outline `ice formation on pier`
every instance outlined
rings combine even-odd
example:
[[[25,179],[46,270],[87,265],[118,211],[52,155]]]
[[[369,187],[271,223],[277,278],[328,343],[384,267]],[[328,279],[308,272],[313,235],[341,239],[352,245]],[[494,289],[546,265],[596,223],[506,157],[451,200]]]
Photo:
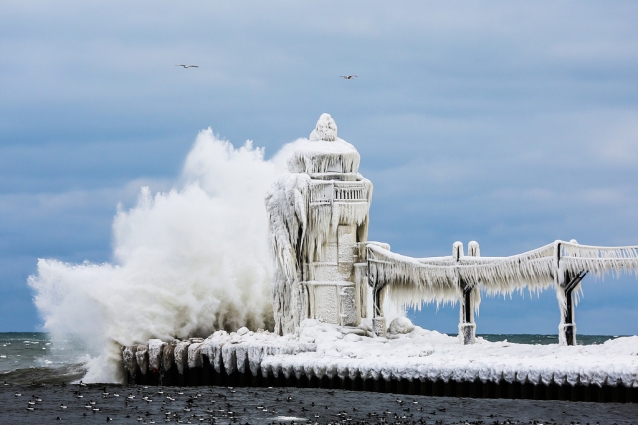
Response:
[[[231,333],[219,331],[204,340],[173,341],[165,346],[175,351],[175,364],[169,363],[161,369],[154,372],[157,379],[176,366],[179,374],[204,374],[204,364],[218,372],[229,374],[236,372],[265,377],[328,378],[375,380],[405,379],[411,381],[502,382],[541,385],[606,385],[638,388],[638,337],[623,337],[597,345],[571,347],[556,345],[536,345],[486,341],[480,338],[471,346],[459,344],[458,338],[413,326],[406,318],[391,322],[388,337],[375,337],[366,320],[356,328],[338,326],[311,319],[304,320],[293,334],[281,336],[265,331],[250,332],[246,329]],[[130,351],[141,350],[135,347],[124,347],[124,359],[132,378],[139,373],[146,374],[152,371],[150,364],[162,364],[151,349],[152,340],[141,349],[146,357],[132,355]]]
[[[569,242],[559,241],[528,252],[508,257],[481,257],[477,242],[470,242],[470,256],[464,256],[460,242],[454,243],[454,255],[445,257],[413,258],[400,255],[378,246],[367,245],[367,254],[369,278],[375,294],[380,293],[374,300],[383,299],[383,294],[391,293],[392,301],[399,304],[419,307],[423,302],[461,302],[459,333],[465,343],[472,343],[475,338],[474,310],[478,311],[480,300],[480,290],[493,294],[506,294],[527,288],[531,292],[539,292],[552,286],[556,292],[561,312],[559,331],[560,343],[570,345],[575,344],[575,327],[573,305],[578,299],[581,279],[589,272],[600,278],[608,274],[618,276],[623,273],[632,273],[638,276],[638,247],[601,247],[581,245],[574,240]]]
[[[360,258],[360,248],[367,240],[369,208],[372,194],[372,184],[358,173],[360,156],[352,145],[337,137],[337,126],[330,115],[323,113],[309,139],[299,145],[288,161],[288,172],[275,183],[266,198],[266,207],[270,221],[270,239],[276,269],[272,286],[272,296],[276,333],[287,334],[294,332],[304,318],[317,318],[331,323],[356,326],[368,313],[367,294],[369,290],[365,281],[365,263]]]
[[[507,257],[460,256],[457,261],[451,256],[444,257],[414,258],[403,256],[373,245],[367,247],[377,285],[382,287],[390,283],[394,284],[393,293],[399,296],[401,292],[406,293],[402,297],[405,301],[417,304],[423,301],[453,301],[458,297],[456,280],[463,280],[471,286],[479,285],[489,294],[507,294],[513,291],[527,288],[531,291],[539,291],[554,285],[564,285],[566,275],[575,275],[586,269],[601,278],[608,273],[619,275],[623,273],[633,273],[638,275],[638,252],[636,247],[598,247],[581,245],[575,242],[556,241],[543,247],[524,253]]]

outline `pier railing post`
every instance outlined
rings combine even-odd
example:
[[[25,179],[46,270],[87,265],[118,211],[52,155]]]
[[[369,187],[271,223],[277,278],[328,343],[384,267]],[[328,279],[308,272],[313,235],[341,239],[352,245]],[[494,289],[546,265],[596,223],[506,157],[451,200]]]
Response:
[[[573,299],[571,291],[567,291],[562,287],[557,289],[558,293],[559,301],[561,312],[561,321],[559,325],[559,344],[571,346],[576,344],[576,325],[574,320],[573,307]],[[566,303],[561,302],[559,298],[563,298]]]
[[[460,301],[460,318],[458,327],[459,331],[459,338],[464,345],[474,344],[476,336],[476,325],[474,321],[474,303],[479,289],[476,284],[472,285],[465,281],[457,275],[458,279],[459,287],[462,293]],[[458,265],[463,254],[463,246],[461,242],[456,242],[453,247],[453,259]],[[479,246],[477,242],[473,241],[468,244],[468,256],[480,256]]]
[[[569,272],[565,267],[561,267],[562,251],[562,244],[558,242],[555,248],[555,284],[561,317],[561,321],[559,325],[559,344],[571,346],[576,345],[576,326],[575,319],[574,292],[578,287],[580,283],[587,273],[587,271],[582,271],[576,274]],[[576,240],[571,240],[570,243],[578,244]]]
[[[383,309],[382,305],[383,301],[382,296],[382,288],[377,288],[376,273],[374,273],[374,267],[370,265],[374,255],[369,249],[366,254],[367,260],[367,269],[368,285],[372,288],[373,300],[373,313],[372,322],[373,332],[376,336],[385,337],[386,335],[386,319],[383,314]]]
[[[387,328],[386,319],[383,315],[382,307],[381,290],[374,290],[374,316],[372,320],[374,334],[377,336],[385,337]]]

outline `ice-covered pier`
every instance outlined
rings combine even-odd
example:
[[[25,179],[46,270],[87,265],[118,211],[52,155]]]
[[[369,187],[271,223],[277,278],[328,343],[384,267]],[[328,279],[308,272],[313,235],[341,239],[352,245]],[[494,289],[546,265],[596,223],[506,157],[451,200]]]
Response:
[[[583,277],[588,274],[617,276],[638,271],[638,246],[604,247],[582,245],[574,241],[557,241],[532,251],[508,257],[481,257],[478,242],[469,242],[466,256],[462,242],[454,243],[449,257],[413,258],[392,252],[388,244],[368,241],[369,210],[374,186],[358,172],[360,156],[352,145],[337,137],[337,126],[328,114],[323,114],[309,139],[301,142],[288,161],[288,173],[280,178],[266,197],[270,239],[275,268],[271,293],[275,332],[241,330],[231,333],[220,331],[205,339],[163,341],[156,339],[121,348],[123,363],[129,382],[171,385],[260,385],[313,386],[436,395],[484,397],[543,398],[606,401],[638,401],[638,337],[621,338],[595,346],[576,346],[575,306]],[[551,288],[557,292],[559,345],[530,345],[488,342],[476,337],[475,313],[479,310],[481,294],[506,294],[518,290],[541,291]],[[385,323],[384,299],[398,306],[416,306],[429,302],[459,303],[459,338],[415,327],[405,318]]]
[[[375,337],[370,326],[343,327],[307,319],[302,322],[296,333],[280,336],[266,331],[250,332],[245,328],[233,333],[218,331],[208,338],[166,342],[153,339],[142,345],[123,347],[123,363],[128,382],[151,385],[296,386],[446,396],[582,400],[595,401],[638,402],[638,336],[619,338],[600,345],[576,346],[515,344],[507,342],[488,342],[480,338],[472,345],[460,344],[458,338],[412,326],[406,319],[398,319],[391,324],[386,337]]]

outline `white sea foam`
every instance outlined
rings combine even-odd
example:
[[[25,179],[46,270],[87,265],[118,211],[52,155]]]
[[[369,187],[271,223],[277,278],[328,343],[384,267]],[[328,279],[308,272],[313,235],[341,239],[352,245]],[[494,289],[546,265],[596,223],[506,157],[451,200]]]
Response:
[[[265,194],[275,178],[285,170],[286,160],[297,143],[288,144],[270,161],[265,160],[263,149],[253,148],[251,141],[236,150],[229,142],[218,140],[210,129],[200,132],[186,160],[179,182],[171,192],[152,194],[147,187],[142,189],[136,206],[129,210],[119,209],[113,224],[113,261],[103,264],[70,264],[51,259],[39,259],[37,274],[29,278],[29,285],[35,290],[35,303],[45,321],[45,328],[54,338],[69,334],[79,335],[94,356],[88,363],[88,373],[84,381],[106,382],[119,380],[120,345],[129,345],[155,338],[166,340],[208,335],[218,329],[235,330],[245,325],[251,328],[270,327],[272,320],[272,309],[269,296],[272,268],[268,245],[268,226],[264,203]]]

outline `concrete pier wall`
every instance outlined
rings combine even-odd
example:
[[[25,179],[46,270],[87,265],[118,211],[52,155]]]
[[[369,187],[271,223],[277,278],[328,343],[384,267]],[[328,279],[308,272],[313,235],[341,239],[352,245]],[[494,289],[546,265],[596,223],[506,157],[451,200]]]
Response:
[[[395,379],[386,380],[380,379],[342,378],[325,376],[320,379],[315,376],[308,377],[305,373],[298,377],[294,373],[287,377],[280,373],[276,376],[270,371],[265,377],[259,369],[254,375],[246,363],[243,374],[236,368],[229,374],[222,363],[218,372],[207,356],[203,354],[201,367],[183,368],[183,374],[173,365],[166,371],[165,362],[160,362],[159,369],[146,370],[143,374],[139,365],[125,371],[128,384],[172,386],[221,386],[244,387],[282,387],[319,388],[444,397],[494,398],[602,402],[638,403],[638,388],[633,387],[602,385],[569,385],[521,383],[517,382],[509,383],[503,380],[499,382],[483,382],[479,380],[468,382]]]

